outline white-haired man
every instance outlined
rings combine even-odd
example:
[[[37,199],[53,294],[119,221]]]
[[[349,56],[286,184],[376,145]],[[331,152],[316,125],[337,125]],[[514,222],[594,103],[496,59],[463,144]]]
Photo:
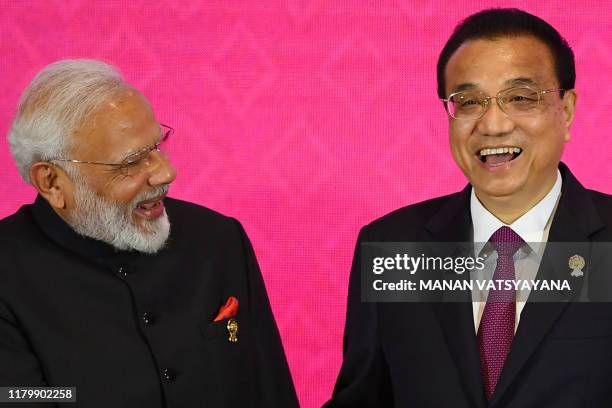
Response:
[[[65,60],[49,65],[38,74],[24,92],[8,136],[11,151],[23,178],[39,191],[35,202],[0,222],[0,260],[0,386],[20,387],[31,386],[76,387],[77,405],[87,407],[189,407],[194,406],[285,407],[298,406],[294,388],[258,266],[248,239],[239,222],[197,205],[165,197],[176,174],[163,149],[173,129],[158,123],[146,98],[124,80],[112,66],[94,60]]]

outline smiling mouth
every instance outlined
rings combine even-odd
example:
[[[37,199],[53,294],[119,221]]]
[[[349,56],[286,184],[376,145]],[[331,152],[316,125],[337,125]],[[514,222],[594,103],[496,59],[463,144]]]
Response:
[[[147,210],[151,210],[156,208],[162,205],[162,198],[159,198],[154,201],[150,201],[141,203],[137,208],[147,211]]]
[[[487,148],[482,149],[477,152],[477,156],[481,162],[486,164],[490,166],[496,166],[504,164],[509,162],[515,159],[521,155],[523,151],[520,147],[508,146],[507,147]]]
[[[139,202],[136,206],[133,211],[135,215],[143,219],[150,221],[154,220],[160,217],[164,214],[164,207],[163,200],[166,194],[162,194],[162,195],[149,199]]]

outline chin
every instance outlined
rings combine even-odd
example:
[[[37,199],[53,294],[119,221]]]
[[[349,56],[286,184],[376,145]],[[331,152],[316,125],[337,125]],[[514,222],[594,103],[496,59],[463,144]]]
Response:
[[[170,233],[170,223],[167,215],[165,212],[162,216],[154,220],[149,221],[139,220],[142,222],[132,222],[130,226],[126,227],[117,238],[114,246],[120,249],[127,249],[150,254],[155,253],[164,248]]]
[[[516,195],[521,192],[521,187],[518,183],[496,182],[492,182],[485,185],[472,184],[475,190],[490,197],[500,198],[511,197]]]

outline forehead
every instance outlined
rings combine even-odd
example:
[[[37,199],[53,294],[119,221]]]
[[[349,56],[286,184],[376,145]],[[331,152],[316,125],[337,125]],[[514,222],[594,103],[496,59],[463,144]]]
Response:
[[[122,159],[127,155],[153,144],[159,137],[159,126],[156,121],[152,110],[147,100],[138,92],[134,90],[126,90],[110,100],[97,112],[85,121],[74,137],[77,142],[75,150],[79,151],[79,159],[86,160],[90,159],[95,160],[114,161]]]
[[[491,39],[477,39],[468,41],[461,45],[449,60],[445,70],[445,83],[447,95],[458,88],[468,84],[490,92],[497,92],[518,79],[527,79],[542,87],[554,87],[557,83],[552,53],[547,45],[537,38],[530,36],[514,36]]]

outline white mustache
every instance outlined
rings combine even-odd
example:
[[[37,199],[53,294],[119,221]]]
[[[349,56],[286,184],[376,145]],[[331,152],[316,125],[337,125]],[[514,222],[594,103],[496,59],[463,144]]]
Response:
[[[143,201],[166,195],[169,189],[169,183],[161,186],[156,187],[152,190],[143,192],[138,194],[132,201],[130,205],[132,209],[136,209],[139,203]]]

